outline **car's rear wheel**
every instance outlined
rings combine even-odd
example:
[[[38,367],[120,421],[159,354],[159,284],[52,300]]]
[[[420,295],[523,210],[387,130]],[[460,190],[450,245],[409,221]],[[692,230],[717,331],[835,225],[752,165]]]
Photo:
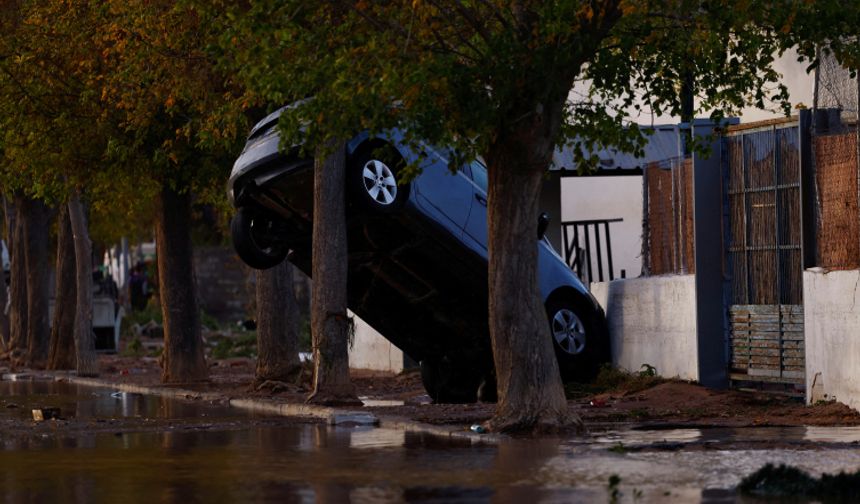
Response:
[[[586,302],[572,297],[555,297],[547,303],[546,308],[553,345],[563,381],[587,381],[595,378],[601,366],[610,360],[608,336],[597,314],[587,306]]]
[[[397,178],[405,163],[403,159],[393,146],[387,145],[380,147],[366,147],[359,151],[350,163],[348,180],[353,201],[363,208],[375,212],[392,212],[402,207],[408,197],[409,185],[398,182]]]
[[[420,366],[422,382],[428,394],[435,403],[474,403],[478,398],[478,390],[481,384],[481,374],[477,372],[474,366],[469,366],[462,363],[453,362],[447,358],[439,359],[425,359],[420,362]]]
[[[270,213],[254,207],[243,207],[238,209],[231,222],[231,231],[234,247],[240,259],[252,268],[262,270],[271,268],[281,263],[286,257],[289,251],[289,247],[278,239],[278,218]]]

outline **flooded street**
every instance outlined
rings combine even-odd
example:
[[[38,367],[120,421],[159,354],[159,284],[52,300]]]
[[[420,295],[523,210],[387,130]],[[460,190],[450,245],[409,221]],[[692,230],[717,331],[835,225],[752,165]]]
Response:
[[[734,488],[743,477],[769,462],[791,464],[815,475],[860,469],[860,428],[803,428],[624,430],[597,432],[580,439],[509,440],[494,446],[384,428],[331,426],[249,414],[222,406],[172,400],[50,382],[0,382],[0,495],[3,502],[234,502],[487,502],[512,503],[611,502],[614,495],[617,502],[736,502]],[[31,420],[32,408],[60,407],[62,419],[36,423]],[[615,487],[607,485],[613,475],[621,479]]]

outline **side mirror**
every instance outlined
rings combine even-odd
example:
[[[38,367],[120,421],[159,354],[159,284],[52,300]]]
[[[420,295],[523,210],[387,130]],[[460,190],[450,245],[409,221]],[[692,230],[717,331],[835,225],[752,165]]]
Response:
[[[539,240],[543,238],[550,222],[550,217],[548,213],[543,212],[539,215],[538,219],[537,236]]]

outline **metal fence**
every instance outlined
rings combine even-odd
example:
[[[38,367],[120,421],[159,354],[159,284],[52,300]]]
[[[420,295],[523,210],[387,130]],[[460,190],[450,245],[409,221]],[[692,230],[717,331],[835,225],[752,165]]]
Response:
[[[779,121],[730,129],[723,141],[723,189],[726,212],[724,222],[726,261],[724,266],[730,289],[728,303],[731,378],[736,381],[775,382],[800,386],[805,378],[802,291],[802,225],[800,128],[797,120]]]
[[[614,280],[616,276],[613,261],[610,223],[624,221],[620,218],[612,219],[569,221],[561,223],[564,247],[563,254],[568,265],[586,285],[596,281]],[[623,269],[620,275],[623,279],[626,275]]]
[[[642,249],[643,275],[686,274],[695,272],[694,256],[693,191],[692,160],[679,158],[649,165],[645,168],[643,176],[643,242]]]
[[[725,137],[726,163],[724,167],[726,179],[725,185],[729,213],[727,235],[727,264],[732,287],[731,304],[800,304],[802,297],[802,258],[799,132],[796,122],[769,125],[761,129],[742,131]]]

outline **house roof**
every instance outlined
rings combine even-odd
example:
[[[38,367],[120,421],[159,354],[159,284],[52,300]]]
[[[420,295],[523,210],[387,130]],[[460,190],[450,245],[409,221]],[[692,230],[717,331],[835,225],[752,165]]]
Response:
[[[644,153],[643,157],[637,157],[630,153],[608,148],[602,149],[595,152],[599,159],[599,168],[600,172],[618,170],[639,170],[653,163],[665,162],[679,157],[681,150],[679,139],[679,128],[675,124],[654,126],[653,131],[648,137],[648,141],[644,147]],[[568,146],[556,150],[553,156],[553,162],[550,170],[575,173],[577,170],[572,151]]]

